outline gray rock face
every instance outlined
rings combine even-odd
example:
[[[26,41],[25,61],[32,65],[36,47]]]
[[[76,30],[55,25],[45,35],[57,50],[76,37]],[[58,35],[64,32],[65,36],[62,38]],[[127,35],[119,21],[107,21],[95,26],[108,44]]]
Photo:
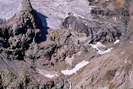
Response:
[[[13,16],[21,10],[21,0],[0,0],[0,9],[1,13],[0,14],[0,18],[7,19],[11,18]]]
[[[90,9],[92,8],[90,8],[88,0],[38,0],[40,1],[36,0],[31,0],[31,2],[34,8],[41,13],[46,16],[47,16],[48,27],[50,27],[52,29],[56,29],[61,28],[61,23],[65,17],[69,16],[68,15],[68,13],[72,13],[77,16],[85,17],[86,18],[90,18]]]
[[[84,33],[88,36],[90,36],[90,40],[89,38],[90,42],[93,42],[91,43],[99,41],[106,42],[113,42],[118,39],[120,38],[122,29],[119,25],[117,25],[109,23],[98,21],[94,20],[96,21],[88,20],[84,19],[73,16],[69,15],[71,16],[66,17],[63,22],[63,24],[64,28],[69,29],[72,31],[73,30],[77,31],[79,33]]]

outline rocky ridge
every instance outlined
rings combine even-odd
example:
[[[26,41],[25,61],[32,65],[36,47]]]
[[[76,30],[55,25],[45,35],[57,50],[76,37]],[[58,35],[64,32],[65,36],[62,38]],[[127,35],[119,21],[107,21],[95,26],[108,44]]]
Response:
[[[121,89],[132,88],[132,54],[130,51],[132,51],[132,42],[129,44],[121,44],[121,36],[123,36],[123,30],[125,29],[120,23],[120,25],[108,22],[109,21],[100,21],[99,18],[91,20],[87,20],[78,16],[76,16],[70,13],[67,17],[63,19],[62,24],[62,28],[56,30],[48,29],[47,25],[43,23],[40,17],[40,13],[34,9],[33,9],[31,4],[29,0],[22,0],[21,5],[22,7],[19,13],[17,13],[11,18],[6,20],[2,19],[0,21],[0,88],[3,89],[100,89],[104,88],[107,89]],[[68,71],[72,74],[67,75],[64,71]],[[129,51],[129,54],[125,54],[128,52]]]

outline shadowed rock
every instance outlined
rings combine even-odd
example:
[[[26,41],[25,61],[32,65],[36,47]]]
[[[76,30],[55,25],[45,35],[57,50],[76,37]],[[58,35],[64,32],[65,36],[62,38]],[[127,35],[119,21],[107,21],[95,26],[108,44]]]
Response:
[[[45,39],[46,32],[42,31],[42,24],[39,18],[38,17],[37,13],[32,7],[29,0],[23,0],[21,3],[16,1],[16,2],[14,1],[7,0],[3,1],[0,2],[3,2],[5,6],[5,4],[9,5],[8,9],[13,5],[7,1],[12,2],[17,4],[17,3],[21,4],[21,10],[20,8],[18,12],[15,12],[11,15],[4,17],[10,17],[7,19],[1,19],[0,22],[0,88],[3,89],[12,89],[10,88],[17,89],[32,89],[32,87],[36,88],[34,89],[39,89],[34,87],[38,87],[40,86],[36,83],[37,84],[34,86],[30,86],[33,84],[33,81],[31,81],[35,79],[30,79],[30,76],[26,76],[28,75],[26,74],[31,75],[31,72],[34,72],[30,65],[28,63],[24,62],[25,60],[24,55],[25,57],[25,51],[27,51],[31,43],[32,44],[38,44],[38,42],[42,42],[44,40],[39,41],[36,39]],[[49,87],[51,85],[52,87],[52,80],[50,85],[49,83]],[[46,84],[47,86],[47,82],[44,83],[44,85]],[[32,83],[32,84],[28,86],[29,83]],[[42,87],[44,86],[42,85],[41,85]],[[17,6],[19,5],[14,5]],[[16,9],[15,6],[14,8]]]
[[[43,27],[41,22],[38,16],[37,17],[37,12],[34,10],[33,9],[29,1],[30,0],[23,0],[21,4],[22,7],[21,8],[19,12],[20,13],[14,13],[16,14],[7,20],[1,20],[0,29],[0,37],[4,38],[7,42],[9,44],[8,46],[12,48],[20,48],[24,46],[25,49],[25,47],[27,48],[29,43],[32,43],[33,41],[37,42],[36,39],[38,39],[39,36],[42,36],[39,38],[45,39],[44,37],[46,33],[47,32],[42,31]]]

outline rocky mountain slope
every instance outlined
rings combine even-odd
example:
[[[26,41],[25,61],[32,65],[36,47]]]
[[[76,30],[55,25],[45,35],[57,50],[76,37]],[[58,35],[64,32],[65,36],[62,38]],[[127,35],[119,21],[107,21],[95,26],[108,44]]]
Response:
[[[87,6],[89,5],[89,2],[86,0],[40,0],[42,1],[35,0],[31,0],[31,2],[34,8],[39,12],[42,12],[40,13],[47,17],[46,20],[47,18],[48,27],[52,28],[53,29],[60,29],[61,27],[61,23],[65,18],[66,17],[67,17],[69,13],[73,13],[75,15],[82,16],[80,17],[90,18],[90,15],[89,15],[91,7]]]
[[[0,2],[0,10],[2,11],[0,20],[0,89],[133,89],[133,80],[132,53],[133,49],[132,30],[132,10],[131,1],[119,0],[66,0],[19,0],[21,1],[13,0],[5,0]],[[8,13],[7,10],[11,9]],[[6,8],[3,10],[1,9]]]

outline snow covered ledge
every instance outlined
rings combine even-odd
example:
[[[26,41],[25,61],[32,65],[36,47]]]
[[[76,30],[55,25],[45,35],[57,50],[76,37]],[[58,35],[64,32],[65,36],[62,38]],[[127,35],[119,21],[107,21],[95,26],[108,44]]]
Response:
[[[78,72],[79,71],[81,71],[79,70],[85,67],[85,66],[89,64],[89,62],[84,60],[82,61],[76,65],[73,69],[69,70],[68,69],[64,70],[61,71],[61,73],[67,76],[73,75],[74,74]]]
[[[103,54],[111,52],[111,50],[114,48],[108,48],[100,42],[95,43],[97,44],[90,44],[91,47],[97,50],[98,54],[103,55]],[[115,44],[115,43],[114,42],[114,44]]]
[[[49,71],[42,69],[38,69],[37,67],[37,72],[45,77],[50,79],[54,79],[60,76],[59,75],[57,72],[53,71]]]

